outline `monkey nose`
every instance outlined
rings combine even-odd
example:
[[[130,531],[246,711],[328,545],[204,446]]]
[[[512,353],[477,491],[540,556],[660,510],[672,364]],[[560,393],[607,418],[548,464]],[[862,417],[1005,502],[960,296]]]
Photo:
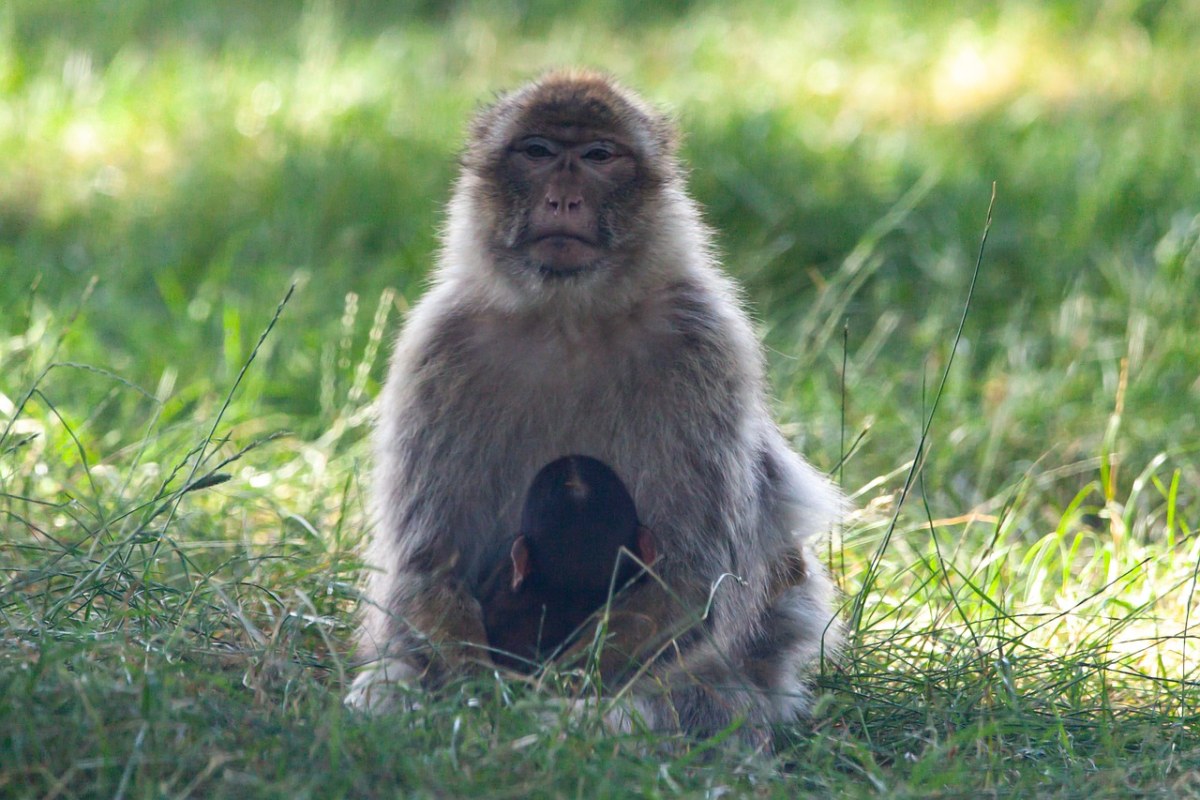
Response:
[[[557,216],[560,212],[564,212],[568,214],[574,213],[579,211],[582,205],[582,197],[578,196],[566,198],[560,198],[549,194],[546,199],[546,203],[552,215]]]

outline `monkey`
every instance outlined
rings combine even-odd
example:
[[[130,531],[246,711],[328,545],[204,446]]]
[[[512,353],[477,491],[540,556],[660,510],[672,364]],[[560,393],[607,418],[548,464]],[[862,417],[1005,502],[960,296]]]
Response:
[[[822,654],[835,652],[839,638],[830,580],[809,543],[839,518],[844,501],[835,487],[792,449],[772,418],[761,348],[735,285],[720,266],[710,232],[687,192],[676,127],[666,115],[604,74],[567,69],[549,73],[482,108],[470,124],[430,286],[408,314],[393,351],[374,427],[373,532],[363,559],[369,567],[357,640],[361,668],[345,700],[352,707],[385,712],[410,692],[433,691],[450,679],[493,670],[477,594],[517,527],[525,490],[540,467],[566,452],[598,458],[624,477],[642,522],[653,530],[659,553],[654,579],[640,581],[615,600],[602,642],[585,630],[570,648],[600,647],[596,665],[602,686],[631,700],[631,713],[648,729],[705,738],[737,724],[754,733],[796,719],[809,705],[808,675]],[[804,566],[779,591],[781,568],[797,552]]]
[[[519,534],[514,540],[507,558],[501,558],[491,576],[483,582],[480,596],[485,630],[495,663],[520,672],[529,672],[554,653],[615,593],[639,576],[643,565],[651,565],[658,556],[651,532],[639,523],[634,502],[620,478],[604,463],[586,456],[567,456],[549,463],[536,474],[525,498]]]

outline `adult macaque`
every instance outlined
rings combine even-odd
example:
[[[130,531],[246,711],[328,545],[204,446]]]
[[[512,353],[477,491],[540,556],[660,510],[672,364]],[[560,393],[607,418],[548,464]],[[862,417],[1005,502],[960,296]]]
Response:
[[[520,529],[507,558],[503,558],[482,586],[480,597],[484,626],[495,663],[527,673],[555,653],[598,609],[656,559],[656,548],[649,530],[638,523],[635,504],[618,476],[602,462],[585,456],[571,456],[555,460],[542,469],[534,479],[525,500]]]
[[[374,500],[376,527],[367,558],[372,567],[358,643],[366,665],[346,700],[355,707],[386,708],[394,702],[390,685],[430,687],[487,662],[482,614],[475,597],[517,528],[525,489],[541,465],[570,452],[602,459],[624,478],[658,546],[657,580],[642,580],[619,597],[610,626],[598,666],[606,688],[633,674],[633,709],[651,728],[709,735],[744,717],[748,731],[795,718],[807,702],[803,670],[835,638],[829,579],[802,543],[834,522],[841,502],[835,489],[791,450],[770,416],[759,345],[733,285],[721,272],[697,207],[686,194],[675,132],[668,119],[607,77],[585,72],[556,72],[502,97],[475,117],[465,149],[433,284],[405,321],[379,403]],[[790,553],[800,553],[801,570],[789,567]]]

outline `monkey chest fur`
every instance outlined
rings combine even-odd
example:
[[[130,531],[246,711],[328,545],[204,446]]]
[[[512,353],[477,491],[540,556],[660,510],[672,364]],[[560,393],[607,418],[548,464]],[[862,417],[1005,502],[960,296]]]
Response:
[[[744,423],[755,404],[755,354],[744,364],[729,339],[738,340],[703,303],[673,304],[668,300],[624,316],[561,320],[533,315],[526,318],[488,314],[459,318],[427,343],[416,383],[395,389],[405,394],[406,451],[415,454],[411,469],[456,476],[445,504],[436,510],[464,557],[468,576],[474,583],[517,530],[521,500],[537,470],[555,458],[571,454],[589,455],[609,463],[631,490],[643,522],[668,534],[669,527],[712,525],[720,505],[735,506],[749,476],[740,475],[750,434]]]

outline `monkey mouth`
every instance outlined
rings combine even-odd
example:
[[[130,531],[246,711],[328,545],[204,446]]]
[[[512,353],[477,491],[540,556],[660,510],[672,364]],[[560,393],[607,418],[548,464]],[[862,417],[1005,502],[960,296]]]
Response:
[[[588,247],[596,247],[596,242],[589,238],[583,235],[569,232],[550,232],[538,236],[531,241],[532,245],[546,244],[551,246],[560,247],[564,247],[568,246],[572,243],[579,243]]]
[[[554,232],[537,237],[530,242],[528,253],[541,274],[550,277],[563,278],[589,271],[598,263],[600,253],[596,243],[582,236],[572,233]]]
[[[546,279],[555,280],[566,280],[590,273],[594,271],[599,267],[595,262],[587,264],[569,267],[565,267],[549,264],[540,264],[537,269],[540,276]]]

